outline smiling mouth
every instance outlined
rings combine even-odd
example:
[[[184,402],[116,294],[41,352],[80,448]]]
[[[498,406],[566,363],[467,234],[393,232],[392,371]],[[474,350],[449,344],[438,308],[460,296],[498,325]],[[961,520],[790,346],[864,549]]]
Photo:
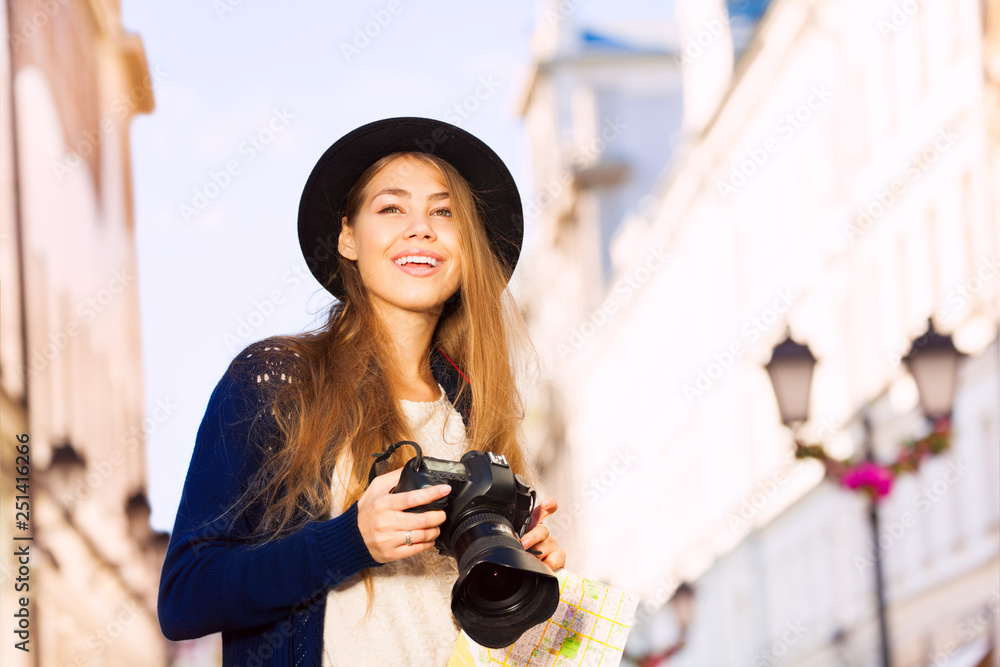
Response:
[[[431,257],[423,256],[405,256],[393,261],[400,266],[408,266],[426,265],[434,267],[439,266],[442,262]]]
[[[393,263],[403,272],[414,276],[426,276],[435,273],[444,262],[432,259],[434,258],[421,257],[417,259],[413,257],[403,257]]]

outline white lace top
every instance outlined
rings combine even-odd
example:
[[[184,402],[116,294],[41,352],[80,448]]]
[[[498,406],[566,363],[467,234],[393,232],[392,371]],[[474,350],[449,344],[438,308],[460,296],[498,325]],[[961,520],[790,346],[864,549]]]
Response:
[[[323,641],[323,667],[380,667],[393,666],[446,667],[454,648],[460,629],[451,612],[451,589],[457,577],[457,565],[454,557],[441,555],[433,547],[412,557],[390,562],[371,570],[374,586],[374,600],[371,614],[365,617],[367,599],[365,587],[359,573],[330,589],[327,596]],[[399,401],[411,424],[413,439],[420,444],[424,454],[437,458],[456,460],[466,451],[465,426],[440,384],[441,396],[436,402]],[[333,479],[334,508],[341,507],[344,485]],[[336,475],[344,479],[347,461],[345,456],[338,464]]]

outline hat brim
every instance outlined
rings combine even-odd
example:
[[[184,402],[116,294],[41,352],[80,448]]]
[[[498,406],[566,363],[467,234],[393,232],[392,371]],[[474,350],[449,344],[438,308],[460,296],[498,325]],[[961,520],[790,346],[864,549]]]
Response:
[[[479,139],[461,128],[439,120],[417,117],[397,117],[375,121],[360,127],[343,136],[327,149],[312,170],[301,195],[298,216],[298,234],[301,249],[311,273],[333,296],[340,298],[343,294],[342,280],[336,275],[338,242],[342,218],[346,213],[347,195],[362,173],[382,156],[399,151],[414,151],[432,154],[451,163],[483,200],[481,214],[494,254],[503,262],[509,281],[519,257],[523,238],[523,212],[520,197],[511,174],[497,154]]]

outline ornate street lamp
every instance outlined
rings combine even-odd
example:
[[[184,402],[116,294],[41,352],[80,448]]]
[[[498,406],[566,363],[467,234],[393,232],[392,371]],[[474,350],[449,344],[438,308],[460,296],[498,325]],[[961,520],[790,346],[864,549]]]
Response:
[[[808,420],[809,392],[815,360],[807,346],[794,343],[789,334],[784,341],[775,348],[767,367],[775,392],[783,422],[795,431],[800,424]],[[883,569],[880,550],[876,549],[874,563],[878,621],[879,626],[881,661],[882,667],[890,667],[891,663],[885,604]],[[875,497],[869,501],[869,527],[873,543],[878,545],[879,522]],[[874,460],[868,416],[864,414],[862,419],[864,427],[864,446],[865,458],[870,461]],[[796,437],[796,447],[801,446]]]
[[[929,318],[927,332],[913,343],[904,360],[917,385],[922,411],[927,418],[934,421],[949,420],[952,412],[957,380],[957,368],[961,353],[954,347],[951,337],[938,334]],[[783,423],[794,430],[808,419],[809,392],[815,360],[807,346],[795,343],[789,336],[776,347],[766,368],[771,379]],[[880,549],[875,549],[875,581],[880,640],[881,665],[888,667],[891,663],[884,591],[883,568]],[[862,409],[862,423],[864,430],[863,453],[867,461],[874,462],[871,427],[867,409]],[[869,505],[869,523],[873,543],[878,545],[879,521],[875,495]]]
[[[806,421],[808,416],[811,383],[816,360],[807,346],[795,343],[788,332],[784,341],[773,350],[771,359],[766,366],[775,394],[783,423],[791,427]]]
[[[957,371],[960,357],[965,356],[955,348],[951,336],[942,336],[934,328],[932,319],[928,319],[928,327],[926,332],[912,343],[910,351],[903,359],[917,386],[923,413],[930,420],[934,421],[944,418],[949,418],[952,412],[957,381]]]

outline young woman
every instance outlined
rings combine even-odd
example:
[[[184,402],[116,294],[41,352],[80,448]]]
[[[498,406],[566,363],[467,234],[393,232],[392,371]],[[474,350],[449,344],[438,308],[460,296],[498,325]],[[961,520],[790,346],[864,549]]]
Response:
[[[302,335],[273,337],[247,346],[232,362],[212,394],[198,433],[160,581],[158,612],[163,635],[174,641],[222,632],[224,665],[351,665],[447,665],[460,630],[449,608],[457,563],[433,548],[446,512],[405,512],[447,495],[448,485],[392,494],[403,463],[415,453],[402,445],[370,485],[367,478],[374,457],[400,439],[417,441],[429,457],[457,460],[471,448],[504,455],[514,472],[533,479],[521,447],[522,406],[511,356],[529,341],[506,287],[519,255],[523,229],[520,199],[508,170],[489,147],[460,128],[427,118],[390,118],[365,125],[342,137],[325,152],[307,181],[299,208],[299,241],[311,272],[337,298],[324,325]],[[541,500],[521,543],[554,570],[563,567],[566,557],[541,520],[558,508],[553,498]]]

